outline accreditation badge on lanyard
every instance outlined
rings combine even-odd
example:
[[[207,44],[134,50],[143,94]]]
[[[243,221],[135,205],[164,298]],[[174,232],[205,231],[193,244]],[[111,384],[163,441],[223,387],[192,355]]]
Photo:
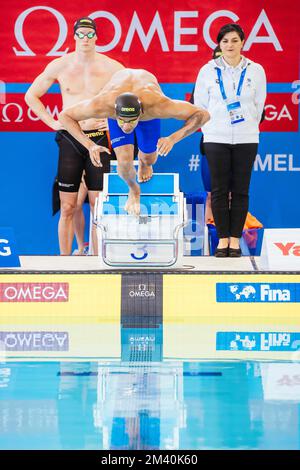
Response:
[[[233,101],[229,101],[226,94],[223,81],[221,69],[217,68],[218,79],[219,83],[220,90],[223,98],[226,103],[227,110],[228,110],[231,123],[233,125],[237,124],[246,120],[244,117],[243,112],[239,98],[241,94],[242,87],[244,80],[246,72],[246,68],[242,71],[239,82],[236,95],[236,99]]]

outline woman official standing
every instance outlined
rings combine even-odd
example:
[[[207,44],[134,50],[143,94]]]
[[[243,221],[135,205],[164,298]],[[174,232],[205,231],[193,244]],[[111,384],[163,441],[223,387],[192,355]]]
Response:
[[[201,128],[204,135],[204,147],[208,162],[211,175],[212,195],[212,210],[219,240],[218,246],[215,253],[216,257],[241,257],[241,250],[239,244],[248,209],[249,196],[248,194],[252,168],[256,156],[259,139],[259,123],[262,115],[266,94],[266,76],[262,66],[241,55],[242,48],[246,37],[241,27],[236,24],[227,24],[220,29],[217,38],[218,44],[222,52],[222,56],[209,62],[200,69],[195,86],[194,101],[195,105],[207,109],[212,119]],[[232,199],[228,198],[230,191]]]

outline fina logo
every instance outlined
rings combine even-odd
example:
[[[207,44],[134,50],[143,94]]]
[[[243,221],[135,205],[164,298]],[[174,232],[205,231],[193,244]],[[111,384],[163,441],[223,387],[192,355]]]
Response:
[[[132,297],[154,297],[155,299],[155,294],[154,290],[151,290],[147,288],[146,284],[139,284],[138,286],[138,290],[133,290],[129,291],[129,296]]]
[[[242,300],[243,296],[245,300],[254,299],[255,299],[256,295],[256,291],[255,288],[251,285],[247,285],[240,289],[239,285],[231,285],[229,288],[231,293],[234,295],[236,301]]]
[[[234,297],[235,301],[262,302],[291,302],[291,293],[290,289],[280,289],[276,284],[276,288],[272,288],[272,285],[268,284],[260,284],[252,285],[237,284],[233,285],[229,285],[230,292]]]

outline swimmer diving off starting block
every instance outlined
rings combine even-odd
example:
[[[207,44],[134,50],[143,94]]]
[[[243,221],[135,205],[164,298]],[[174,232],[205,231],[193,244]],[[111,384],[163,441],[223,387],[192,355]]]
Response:
[[[63,127],[89,151],[90,159],[95,166],[101,166],[100,153],[104,151],[110,153],[107,148],[97,145],[84,134],[78,122],[90,118],[108,118],[111,142],[117,157],[119,176],[129,185],[129,192],[125,210],[132,215],[140,215],[140,187],[136,180],[136,173],[133,165],[134,145],[134,130],[136,134],[139,150],[138,182],[148,181],[152,175],[152,166],[156,161],[158,155],[166,156],[171,150],[175,144],[196,131],[208,121],[210,117],[208,112],[184,101],[173,100],[164,95],[155,76],[146,70],[138,69],[122,69],[114,74],[98,95],[93,98],[64,109],[59,115],[59,120]],[[160,130],[159,119],[165,119],[172,118],[186,121],[183,127],[167,137],[160,137]]]

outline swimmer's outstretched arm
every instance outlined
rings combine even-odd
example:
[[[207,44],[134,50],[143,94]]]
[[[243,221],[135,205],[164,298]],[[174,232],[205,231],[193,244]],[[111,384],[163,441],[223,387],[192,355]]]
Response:
[[[173,118],[186,121],[183,127],[169,136],[160,138],[158,141],[157,148],[158,154],[165,156],[169,153],[175,144],[196,131],[210,119],[209,113],[205,110],[197,107],[185,101],[173,100],[166,98],[162,104],[157,104],[153,110],[150,110],[155,117],[166,118]]]
[[[89,138],[85,135],[78,122],[91,118],[107,118],[109,115],[109,109],[105,102],[104,97],[98,95],[92,99],[82,101],[77,104],[64,109],[59,115],[59,120],[63,127],[67,131],[86,148],[89,152],[92,163],[96,166],[102,166],[100,159],[100,152],[106,151],[104,152],[110,153],[109,149],[105,147],[97,145]]]

